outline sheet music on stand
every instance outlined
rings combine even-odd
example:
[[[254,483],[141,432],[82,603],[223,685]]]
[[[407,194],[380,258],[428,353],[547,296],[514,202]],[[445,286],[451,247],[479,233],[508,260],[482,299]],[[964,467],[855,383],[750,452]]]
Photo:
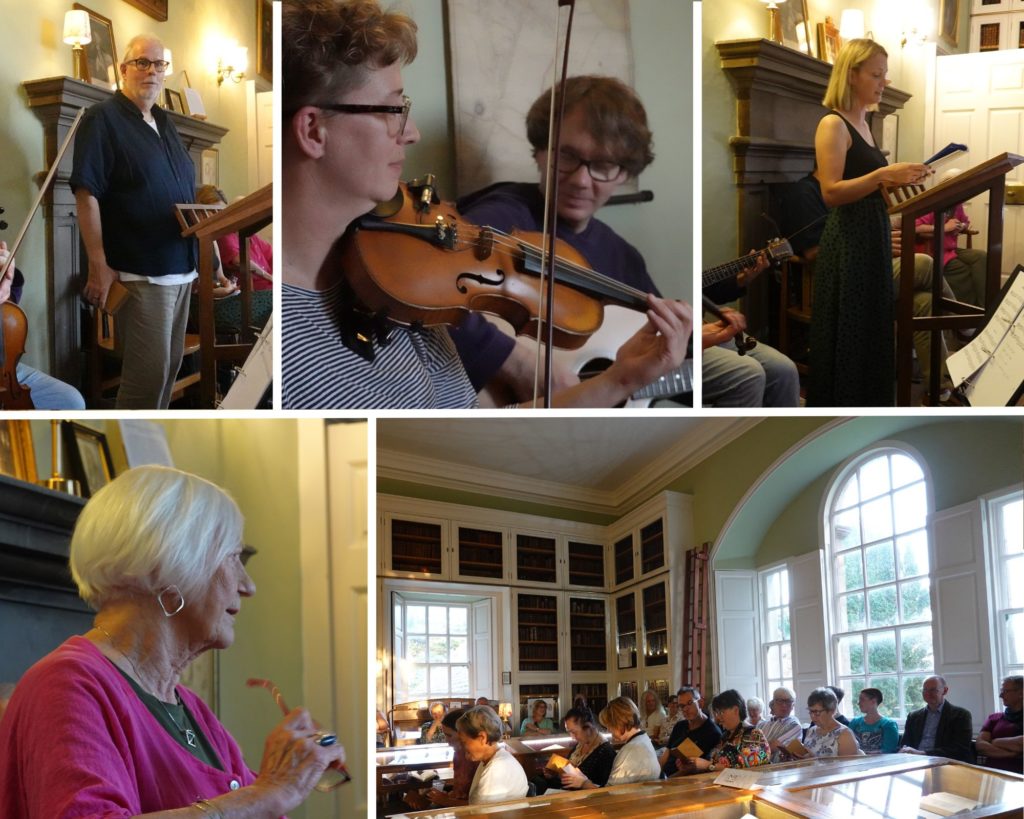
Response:
[[[981,331],[970,343],[947,359],[947,366],[953,383],[972,406],[1006,406],[1018,395],[1024,382],[1024,274],[1024,266],[1018,265],[1004,289],[994,314]]]

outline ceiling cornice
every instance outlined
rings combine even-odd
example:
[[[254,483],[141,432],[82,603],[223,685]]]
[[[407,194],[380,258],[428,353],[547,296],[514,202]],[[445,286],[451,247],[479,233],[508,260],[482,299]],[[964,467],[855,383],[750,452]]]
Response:
[[[757,416],[704,419],[697,430],[684,436],[641,470],[623,480],[615,490],[609,491],[589,489],[565,483],[520,477],[491,469],[464,465],[382,448],[377,451],[377,477],[472,493],[481,493],[517,501],[560,507],[593,513],[621,516],[693,468],[763,420]]]

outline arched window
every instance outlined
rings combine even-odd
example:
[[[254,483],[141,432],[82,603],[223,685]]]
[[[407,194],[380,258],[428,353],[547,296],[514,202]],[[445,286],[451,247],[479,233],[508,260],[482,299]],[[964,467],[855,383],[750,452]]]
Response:
[[[921,691],[923,680],[934,671],[928,532],[928,493],[923,470],[914,458],[894,448],[870,452],[843,472],[831,494],[825,528],[831,602],[831,649],[838,684],[849,693],[843,704],[845,713],[852,714],[861,688],[876,687],[883,692],[882,714],[901,720],[911,711],[923,706]]]

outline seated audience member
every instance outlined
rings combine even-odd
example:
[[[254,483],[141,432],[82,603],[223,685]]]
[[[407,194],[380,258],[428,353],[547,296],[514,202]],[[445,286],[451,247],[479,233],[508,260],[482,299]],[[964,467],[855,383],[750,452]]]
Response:
[[[959,301],[984,307],[987,255],[985,251],[958,247],[958,237],[969,229],[970,222],[962,203],[958,203],[955,208],[944,213],[943,234],[943,277]],[[934,211],[916,219],[916,252],[931,256],[933,248],[934,226]],[[950,168],[940,177],[940,183],[962,173],[960,169]]]
[[[252,274],[252,290],[272,290],[273,264],[273,246],[257,234],[253,234],[249,239],[249,263]],[[237,232],[220,237],[216,241],[225,273],[237,276],[240,271],[240,239]],[[215,186],[207,184],[200,187],[196,193],[196,201],[202,205],[227,204],[224,193]]]
[[[698,746],[706,758],[721,739],[722,732],[718,725],[702,711],[700,691],[695,688],[686,686],[680,688],[677,697],[678,707],[681,717],[672,732],[667,742],[666,748],[662,750],[659,756],[659,762],[665,775],[672,776],[686,768],[688,773],[695,773],[697,769],[692,769],[681,760],[674,759],[671,755],[671,749],[676,748],[688,738]]]
[[[838,721],[835,716],[838,705],[838,699],[830,687],[814,689],[808,697],[808,710],[812,723],[802,739],[807,751],[793,753],[800,758],[862,755],[855,736],[849,728]]]
[[[391,727],[386,716],[379,708],[376,712],[376,748],[382,748],[386,747],[390,744],[391,734]]]
[[[871,755],[897,752],[899,744],[899,730],[896,721],[879,714],[878,707],[883,701],[883,694],[878,688],[864,688],[859,695],[858,706],[863,716],[855,717],[848,725],[854,734],[861,749],[866,754]]]
[[[722,728],[723,733],[719,744],[712,749],[709,759],[699,758],[692,760],[693,766],[699,771],[714,770],[723,770],[727,768],[746,768],[769,764],[770,760],[770,749],[768,743],[760,729],[745,724],[746,710],[743,697],[733,688],[717,694],[712,701],[712,710],[716,720]]]
[[[490,706],[490,701],[486,696],[481,696],[476,699],[475,705],[482,706]]]
[[[641,729],[641,717],[635,704],[628,697],[616,697],[599,714],[599,721],[611,732],[613,744],[618,748],[606,785],[611,786],[660,779],[661,772],[655,752],[649,736]],[[581,772],[563,775],[563,786],[568,788],[591,789],[600,787]]]
[[[479,764],[474,774],[468,796],[469,805],[520,798],[526,795],[529,786],[524,769],[509,751],[498,744],[501,738],[501,724],[495,712],[487,706],[474,706],[463,714],[456,722],[459,739],[469,759]]]
[[[1022,705],[1024,705],[1024,677],[1017,675],[1005,678],[1001,683],[1000,696],[1005,706],[1003,711],[990,715],[983,726],[976,742],[976,750],[979,756],[987,757],[984,763],[987,767],[1010,771],[1021,775],[1024,750],[1024,731],[1022,731]]]
[[[771,762],[775,763],[789,761],[793,758],[786,749],[786,745],[794,738],[799,739],[803,730],[801,724],[792,714],[795,698],[795,693],[787,687],[781,687],[774,690],[772,699],[769,703],[769,709],[771,717],[763,727],[762,731],[769,744],[771,752]]]
[[[523,719],[520,729],[520,735],[526,737],[534,737],[546,735],[553,733],[554,729],[554,724],[552,720],[546,716],[547,710],[547,703],[542,699],[536,699],[533,705],[531,716]]]
[[[969,710],[954,705],[945,698],[949,690],[943,677],[936,675],[926,679],[922,686],[922,696],[927,706],[908,714],[905,725],[901,753],[942,756],[970,763],[974,763],[974,752],[972,748],[972,717]]]
[[[827,688],[832,691],[836,698],[837,703],[837,707],[833,718],[842,725],[849,727],[849,720],[846,716],[842,714],[839,708],[845,696],[845,690],[836,686],[828,685]]]
[[[747,717],[745,721],[748,725],[755,727],[761,728],[768,722],[762,716],[764,705],[763,701],[758,697],[751,697],[746,700]]]
[[[435,702],[430,707],[429,713],[432,719],[421,726],[421,735],[418,741],[421,744],[442,743],[447,741],[442,727],[442,721],[445,714],[445,708],[443,704],[439,702]]]
[[[576,742],[575,746],[568,761],[588,780],[598,787],[604,786],[608,780],[616,754],[610,743],[602,739],[595,717],[587,706],[580,708],[573,707],[566,715],[564,721],[566,729]],[[543,773],[535,776],[532,780],[539,795],[552,788],[563,788],[570,789],[577,787],[572,776],[553,773],[546,769]]]
[[[404,800],[413,810],[423,810],[435,806],[453,807],[467,804],[470,788],[479,763],[468,758],[456,727],[458,719],[465,713],[465,709],[457,708],[447,712],[442,721],[442,726],[447,742],[453,749],[453,776],[450,786],[447,790],[430,789],[424,792],[412,791],[406,793]]]
[[[683,718],[678,707],[678,697],[670,697],[666,705],[667,711],[667,716],[661,727],[658,737],[654,740],[656,745],[661,746],[665,746],[676,724]]]
[[[642,709],[641,727],[654,742],[659,736],[667,714],[655,690],[649,689],[643,693],[642,702]]]

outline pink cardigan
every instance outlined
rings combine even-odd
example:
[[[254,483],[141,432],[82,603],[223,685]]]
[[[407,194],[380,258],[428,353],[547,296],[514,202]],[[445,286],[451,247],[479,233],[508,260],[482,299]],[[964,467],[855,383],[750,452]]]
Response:
[[[19,683],[0,724],[0,817],[39,819],[130,817],[138,814],[187,806],[201,798],[211,798],[254,782],[255,776],[245,764],[238,746],[207,706],[190,690],[178,685],[178,692],[225,767],[224,772],[205,765],[178,745],[153,717],[116,668],[86,638],[74,636],[29,669]]]

